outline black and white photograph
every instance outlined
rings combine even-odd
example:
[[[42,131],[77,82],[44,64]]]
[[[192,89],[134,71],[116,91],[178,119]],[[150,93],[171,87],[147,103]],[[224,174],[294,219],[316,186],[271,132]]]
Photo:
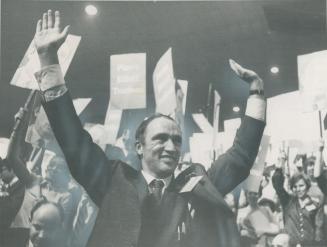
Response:
[[[276,0],[170,1],[166,0],[128,1],[1,0],[0,161],[0,247],[323,247],[327,246],[327,149],[327,79],[327,0]]]

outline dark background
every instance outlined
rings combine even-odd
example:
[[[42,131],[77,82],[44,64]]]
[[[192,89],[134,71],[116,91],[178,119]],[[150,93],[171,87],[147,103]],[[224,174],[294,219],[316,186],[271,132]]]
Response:
[[[0,100],[0,137],[9,137],[13,123],[13,116],[25,101],[29,91],[9,85],[10,81],[34,35],[36,21],[46,9],[60,10],[63,18],[63,24],[71,24],[70,33],[83,36],[66,76],[66,80],[73,97],[93,97],[92,102],[81,116],[83,121],[103,123],[108,103],[109,89],[109,57],[113,54],[147,52],[147,110],[126,111],[124,115],[123,126],[133,125],[154,109],[154,99],[152,85],[152,74],[157,61],[168,48],[172,47],[175,78],[189,80],[187,104],[186,126],[187,132],[198,131],[191,119],[191,113],[206,111],[209,83],[213,83],[213,88],[219,91],[222,97],[220,130],[224,120],[241,116],[244,112],[244,108],[248,92],[247,84],[238,79],[229,68],[228,58],[232,58],[244,66],[256,71],[265,80],[265,94],[269,97],[298,89],[297,66],[297,55],[327,49],[326,22],[326,0],[271,1],[265,0],[258,1],[158,2],[123,2],[33,1],[2,0],[1,5],[1,71]],[[90,3],[94,4],[98,9],[98,15],[93,17],[87,16],[84,11],[85,6]],[[269,69],[276,64],[280,70],[279,74],[272,74]],[[234,113],[231,108],[235,105],[239,105],[241,109],[240,113]]]

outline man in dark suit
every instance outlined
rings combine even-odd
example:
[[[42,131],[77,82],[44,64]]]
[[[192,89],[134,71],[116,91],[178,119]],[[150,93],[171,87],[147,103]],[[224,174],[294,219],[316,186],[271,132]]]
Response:
[[[233,61],[230,61],[232,68],[238,76],[248,82],[251,89],[245,116],[239,129],[232,147],[213,164],[207,173],[200,164],[191,164],[175,178],[174,173],[179,161],[182,140],[180,128],[172,118],[158,114],[143,121],[136,132],[136,150],[141,160],[142,170],[137,171],[120,161],[109,161],[101,149],[93,143],[91,137],[83,128],[73,106],[72,101],[65,85],[58,62],[57,51],[67,36],[68,26],[61,30],[60,23],[60,14],[56,10],[54,21],[50,10],[38,21],[34,41],[40,59],[41,69],[36,75],[43,97],[43,104],[52,128],[65,156],[73,176],[85,188],[100,210],[88,246],[102,246],[123,247],[132,246],[147,247],[202,246],[240,246],[239,236],[233,214],[224,201],[222,197],[247,177],[257,154],[264,127],[265,109],[265,101],[263,97],[263,82],[255,72],[245,69]]]

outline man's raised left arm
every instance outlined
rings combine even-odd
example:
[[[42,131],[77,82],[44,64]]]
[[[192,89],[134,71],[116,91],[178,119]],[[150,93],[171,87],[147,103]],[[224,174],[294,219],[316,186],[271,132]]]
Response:
[[[244,68],[231,59],[230,61],[230,66],[237,76],[248,83],[250,87],[250,91],[246,109],[240,128],[238,130],[232,146],[229,150],[218,158],[213,164],[208,172],[211,180],[219,192],[225,195],[233,189],[247,177],[253,165],[258,152],[265,124],[266,105],[266,101],[264,97],[264,84],[261,78],[253,71]]]

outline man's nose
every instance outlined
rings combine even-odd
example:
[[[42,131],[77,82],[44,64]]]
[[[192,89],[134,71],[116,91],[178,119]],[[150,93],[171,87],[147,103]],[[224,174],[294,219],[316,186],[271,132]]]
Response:
[[[177,151],[177,147],[174,142],[170,139],[168,139],[165,144],[165,150],[168,151]]]

